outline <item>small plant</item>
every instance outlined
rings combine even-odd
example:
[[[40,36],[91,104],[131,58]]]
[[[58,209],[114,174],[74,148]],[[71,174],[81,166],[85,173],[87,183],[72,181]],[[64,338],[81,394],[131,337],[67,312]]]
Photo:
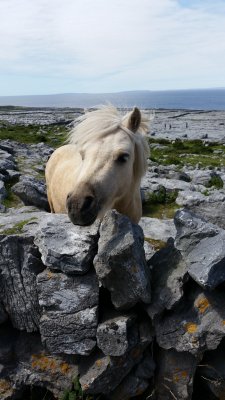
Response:
[[[223,188],[224,184],[223,186],[223,181],[221,177],[220,176],[216,174],[212,174],[211,177],[208,182],[206,186],[207,187],[214,187],[218,189],[219,189]]]
[[[77,376],[73,381],[72,389],[70,390],[65,391],[60,400],[100,400],[100,398],[101,396],[96,398],[92,396],[83,394],[82,388],[80,383],[79,381],[79,377]]]

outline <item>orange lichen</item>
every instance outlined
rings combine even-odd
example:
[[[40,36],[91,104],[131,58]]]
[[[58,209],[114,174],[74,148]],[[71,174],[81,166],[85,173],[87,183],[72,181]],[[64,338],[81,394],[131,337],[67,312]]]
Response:
[[[47,272],[47,276],[50,280],[50,278],[54,277],[54,274],[50,271]]]
[[[195,333],[197,329],[197,325],[196,324],[192,322],[189,322],[185,324],[184,327],[187,332],[191,334]]]
[[[225,327],[225,320],[222,320],[221,324],[222,322],[222,326],[223,324]]]
[[[13,390],[11,386],[10,382],[5,379],[0,379],[0,394],[3,395],[11,395],[13,392]]]
[[[102,365],[102,361],[100,360],[96,360],[95,365],[96,363],[97,367],[101,367]]]
[[[203,297],[201,297],[201,298],[197,300],[195,305],[199,310],[200,313],[204,313],[206,310],[210,305],[210,304],[207,298]]]
[[[173,374],[173,381],[176,382],[180,381],[182,379],[186,379],[188,375],[186,371],[179,371]]]
[[[60,371],[61,373],[66,374],[70,368],[68,364],[59,360],[56,359],[50,356],[47,356],[43,353],[39,353],[41,354],[36,354],[31,357],[32,360],[31,364],[32,368],[37,369],[41,369],[39,370],[44,371],[51,370],[52,374]]]

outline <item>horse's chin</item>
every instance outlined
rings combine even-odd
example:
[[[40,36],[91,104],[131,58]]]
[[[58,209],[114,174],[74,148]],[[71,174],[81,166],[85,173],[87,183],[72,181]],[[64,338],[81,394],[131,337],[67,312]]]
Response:
[[[95,221],[97,217],[97,215],[92,215],[82,216],[77,216],[71,213],[68,213],[68,215],[71,221],[74,225],[87,226],[92,225]]]

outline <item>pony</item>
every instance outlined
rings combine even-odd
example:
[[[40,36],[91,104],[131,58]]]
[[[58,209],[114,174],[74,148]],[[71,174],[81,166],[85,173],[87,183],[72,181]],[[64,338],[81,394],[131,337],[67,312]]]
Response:
[[[140,190],[141,179],[146,171],[149,152],[146,136],[149,126],[149,119],[137,107],[124,115],[110,104],[88,112],[78,118],[77,123],[70,133],[66,144],[54,151],[47,163],[45,172],[47,188],[47,194],[51,212],[56,213],[67,213],[73,224],[78,225],[91,225],[97,217],[100,221],[109,209],[115,209],[119,212],[128,216],[133,222],[138,223],[142,215],[142,206]]]

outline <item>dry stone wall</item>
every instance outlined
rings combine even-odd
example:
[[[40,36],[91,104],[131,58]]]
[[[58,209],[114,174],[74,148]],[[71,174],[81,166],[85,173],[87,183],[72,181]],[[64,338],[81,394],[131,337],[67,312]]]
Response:
[[[90,395],[94,399],[124,400],[132,398],[163,400],[177,399],[182,400],[200,399],[204,395],[208,399],[222,399],[225,388],[225,363],[222,355],[225,348],[225,297],[224,293],[225,269],[225,231],[184,209],[175,214],[176,239],[169,238],[165,247],[157,251],[148,252],[142,228],[114,210],[108,212],[101,223],[97,222],[89,227],[74,226],[65,215],[56,215],[28,207],[2,214],[0,232],[0,400],[23,399],[23,394],[27,386],[43,387],[51,392],[57,400],[70,388],[75,377],[79,376],[84,395]],[[144,243],[148,258],[146,262]]]

